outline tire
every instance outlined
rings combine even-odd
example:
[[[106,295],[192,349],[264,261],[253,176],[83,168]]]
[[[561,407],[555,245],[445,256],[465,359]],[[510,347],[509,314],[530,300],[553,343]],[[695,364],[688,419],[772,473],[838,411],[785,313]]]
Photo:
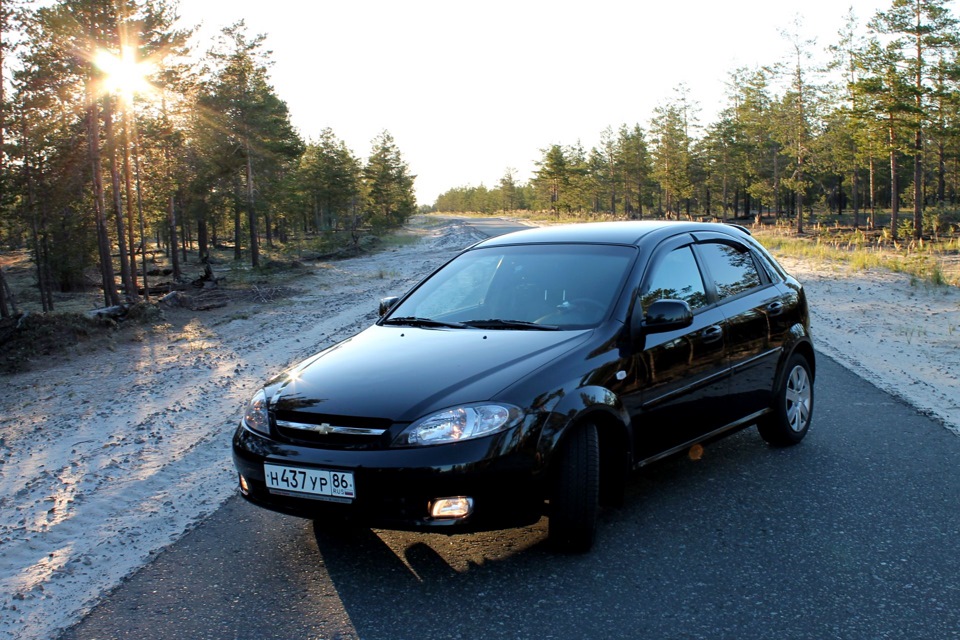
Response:
[[[568,553],[584,553],[592,547],[595,535],[599,505],[599,440],[596,426],[590,422],[575,427],[562,443],[553,478],[548,527],[549,542],[555,550]]]
[[[789,446],[797,444],[803,440],[809,428],[813,412],[814,398],[813,378],[808,360],[800,354],[793,354],[787,362],[782,380],[776,394],[771,413],[764,416],[758,423],[758,430],[762,438],[768,443],[774,446]]]

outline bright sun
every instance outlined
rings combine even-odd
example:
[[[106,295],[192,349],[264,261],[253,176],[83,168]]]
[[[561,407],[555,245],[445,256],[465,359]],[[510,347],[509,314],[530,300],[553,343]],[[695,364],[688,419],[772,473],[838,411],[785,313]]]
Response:
[[[138,62],[133,47],[124,47],[119,57],[105,50],[98,51],[94,60],[94,64],[105,73],[104,82],[104,90],[122,96],[129,104],[135,94],[143,94],[151,92],[153,88],[147,78],[154,70],[153,65],[147,62]]]

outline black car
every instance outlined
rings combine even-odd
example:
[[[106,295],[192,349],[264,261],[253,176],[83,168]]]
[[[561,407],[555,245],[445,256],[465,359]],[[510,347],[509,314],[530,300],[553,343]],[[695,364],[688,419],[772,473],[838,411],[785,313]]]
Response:
[[[453,533],[525,525],[549,516],[549,540],[562,550],[586,550],[592,545],[599,505],[619,503],[629,471],[753,424],[768,443],[779,446],[800,443],[809,428],[813,406],[814,356],[805,291],[744,229],[723,223],[625,222],[559,226],[526,230],[478,242],[430,275],[403,297],[383,299],[377,324],[311,357],[265,385],[251,401],[232,441],[241,494],[260,507],[314,519],[330,528],[351,522],[377,527]]]

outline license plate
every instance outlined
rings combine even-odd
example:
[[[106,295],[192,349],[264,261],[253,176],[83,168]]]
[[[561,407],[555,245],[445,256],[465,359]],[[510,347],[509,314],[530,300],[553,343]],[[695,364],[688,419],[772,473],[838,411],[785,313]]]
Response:
[[[264,470],[267,487],[270,493],[338,502],[350,503],[355,499],[354,478],[352,472],[290,467],[264,463]]]

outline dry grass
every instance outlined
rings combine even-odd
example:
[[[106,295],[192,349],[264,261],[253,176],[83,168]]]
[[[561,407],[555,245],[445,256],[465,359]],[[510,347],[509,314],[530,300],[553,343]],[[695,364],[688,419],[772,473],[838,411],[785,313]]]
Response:
[[[774,253],[811,260],[843,262],[858,270],[881,269],[907,274],[919,281],[934,285],[960,286],[960,237],[954,234],[940,236],[930,239],[893,241],[888,230],[866,231],[840,227],[815,227],[808,233],[800,235],[784,225],[771,225],[752,229],[758,240]]]

